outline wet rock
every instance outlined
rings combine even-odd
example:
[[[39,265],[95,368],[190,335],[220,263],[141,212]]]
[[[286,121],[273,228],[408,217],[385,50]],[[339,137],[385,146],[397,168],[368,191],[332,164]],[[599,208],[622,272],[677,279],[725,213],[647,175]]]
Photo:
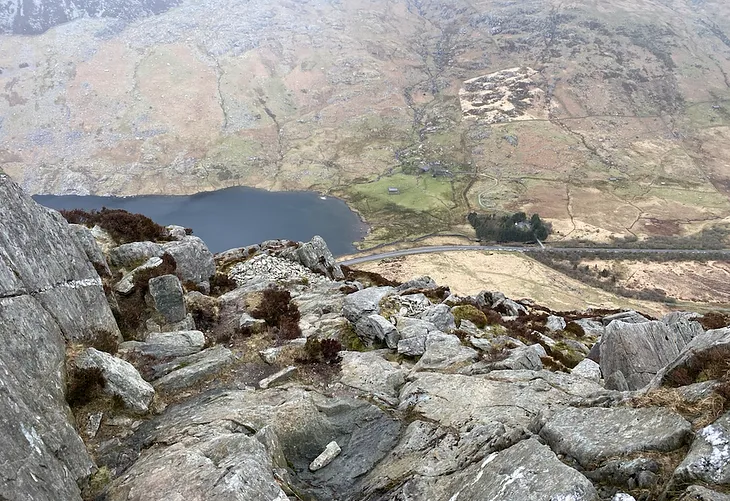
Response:
[[[627,455],[635,452],[648,451],[668,452],[678,449],[686,443],[691,435],[691,425],[683,418],[670,410],[659,408],[602,408],[565,408],[555,413],[545,424],[539,434],[556,453],[568,455],[587,468],[600,463],[613,456]]]
[[[164,318],[167,323],[175,323],[184,320],[187,314],[183,293],[183,289],[179,279],[174,275],[165,275],[152,278],[148,281],[149,287],[149,292],[152,298],[155,310]]]
[[[126,361],[89,347],[75,359],[76,368],[83,369],[100,368],[105,383],[103,388],[106,393],[120,397],[127,409],[140,414],[147,413],[155,394],[153,387],[142,378],[136,368]]]
[[[318,456],[312,462],[309,466],[309,470],[313,472],[317,471],[327,466],[341,453],[341,449],[337,442],[333,441],[328,444],[323,452]]]

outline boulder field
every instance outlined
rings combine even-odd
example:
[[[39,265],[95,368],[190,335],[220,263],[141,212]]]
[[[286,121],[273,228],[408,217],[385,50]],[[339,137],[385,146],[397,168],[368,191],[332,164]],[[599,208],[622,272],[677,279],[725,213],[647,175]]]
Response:
[[[321,237],[308,242],[270,241],[212,256],[203,242],[180,227],[168,227],[166,240],[154,242],[116,242],[103,228],[68,225],[61,215],[38,205],[7,177],[0,178],[0,501],[282,500],[459,501],[730,500],[730,329],[695,313],[675,312],[659,320],[631,311],[557,312],[492,291],[462,298],[424,276],[399,285],[375,275],[338,266]]]

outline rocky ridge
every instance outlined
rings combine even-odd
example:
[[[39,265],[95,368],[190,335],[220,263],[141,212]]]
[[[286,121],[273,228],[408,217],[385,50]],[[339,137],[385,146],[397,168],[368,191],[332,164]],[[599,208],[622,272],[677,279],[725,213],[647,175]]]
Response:
[[[177,227],[168,227],[171,242],[96,246],[94,241],[74,234],[103,236],[103,229],[71,228],[55,214],[39,207],[5,177],[0,177],[0,297],[0,367],[7,376],[0,380],[0,475],[0,498],[11,500],[101,499],[115,501],[170,499],[269,500],[586,500],[726,500],[730,479],[727,367],[730,327],[709,325],[701,316],[677,313],[655,320],[634,312],[595,311],[555,312],[490,291],[462,298],[425,276],[397,285],[375,275],[339,268],[319,237],[308,243],[273,241],[212,256],[202,244]],[[132,272],[128,290],[113,287]]]

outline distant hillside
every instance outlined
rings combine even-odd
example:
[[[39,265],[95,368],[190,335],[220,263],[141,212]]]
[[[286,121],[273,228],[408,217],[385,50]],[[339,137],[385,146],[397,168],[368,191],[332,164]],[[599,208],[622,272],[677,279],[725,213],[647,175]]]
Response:
[[[459,227],[470,210],[538,213],[554,227],[553,239],[659,238],[691,235],[726,223],[730,217],[730,178],[726,167],[730,129],[730,5],[721,0],[589,1],[526,0],[501,2],[454,0],[243,1],[212,0],[204,2],[187,1],[157,16],[143,17],[170,7],[170,2],[68,4],[68,9],[41,2],[35,11],[4,3],[4,30],[35,33],[66,19],[92,17],[61,25],[37,37],[0,36],[0,165],[30,193],[79,194],[182,194],[239,185],[281,190],[310,189],[341,196],[373,224],[372,244]]]

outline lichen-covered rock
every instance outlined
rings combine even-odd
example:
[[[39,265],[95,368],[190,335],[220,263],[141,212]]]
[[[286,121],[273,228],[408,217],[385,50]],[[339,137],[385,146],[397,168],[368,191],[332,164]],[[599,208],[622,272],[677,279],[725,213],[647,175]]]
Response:
[[[537,439],[532,438],[522,441],[503,451],[493,453],[482,461],[471,466],[451,480],[445,494],[437,498],[452,501],[503,500],[538,501],[550,500],[591,501],[599,501],[598,493],[590,481],[579,472],[563,464],[548,447],[539,443]]]
[[[177,266],[176,271],[177,275],[185,282],[189,281],[204,286],[209,283],[209,279],[215,274],[215,263],[212,255],[207,246],[200,238],[190,235],[180,240],[167,243],[162,246],[164,252],[169,253],[175,260]]]
[[[161,257],[164,251],[161,245],[153,242],[146,241],[142,242],[132,242],[124,244],[114,248],[109,251],[109,263],[114,267],[127,269],[136,267],[153,257]]]
[[[691,339],[687,330],[681,327],[676,328],[660,321],[649,321],[637,323],[627,323],[621,320],[613,320],[607,327],[600,346],[600,367],[605,378],[609,377],[615,372],[619,371],[623,373],[629,389],[634,390],[644,388],[658,372],[676,358],[685,346]]]
[[[135,276],[139,273],[157,268],[163,265],[163,260],[158,257],[151,257],[151,258],[139,266],[124,275],[114,286],[114,290],[118,293],[124,295],[128,295],[132,293],[135,287]]]
[[[547,330],[552,332],[564,330],[567,325],[565,319],[561,317],[553,315],[549,315],[546,322],[546,326]]]
[[[0,345],[0,499],[37,501],[80,500],[78,483],[90,474],[93,463],[73,426],[64,395],[65,340],[91,344],[100,339],[122,339],[105,298],[99,277],[83,249],[76,244],[65,221],[37,204],[0,171]]]
[[[159,359],[185,356],[200,352],[203,348],[205,344],[205,336],[201,331],[181,331],[165,333],[151,333],[147,338],[145,342],[129,341],[121,344],[119,348],[121,352],[128,352],[132,351]]]
[[[148,283],[150,296],[152,297],[154,308],[164,319],[166,323],[175,323],[184,320],[187,314],[182,285],[176,275],[164,275],[157,277],[151,278]]]
[[[166,374],[153,382],[154,388],[159,391],[168,391],[179,390],[193,385],[200,381],[218,373],[234,361],[234,355],[230,350],[221,346],[215,346],[190,356],[180,358],[164,367],[159,368],[160,373]]]
[[[295,248],[289,248],[277,254],[283,257],[299,263],[313,271],[321,274],[330,279],[337,280],[343,279],[344,275],[340,267],[336,262],[332,254],[323,238],[317,235],[312,238],[309,242],[302,243]]]
[[[405,382],[405,371],[395,364],[385,360],[380,352],[358,352],[346,351],[341,353],[341,375],[340,382],[344,385],[353,388],[366,394],[380,397],[385,396],[391,398],[397,397],[399,390]]]
[[[696,435],[688,454],[677,468],[674,474],[674,482],[686,483],[698,481],[710,484],[723,485],[730,484],[730,414],[725,414],[715,422],[700,430]]]
[[[395,349],[400,338],[400,335],[395,326],[382,316],[375,314],[371,314],[360,318],[355,325],[355,331],[360,338],[364,341],[367,346],[372,346],[374,342],[382,343],[386,344],[389,348]]]
[[[96,368],[101,370],[104,381],[104,391],[109,394],[120,397],[128,409],[134,412],[142,414],[147,412],[155,394],[153,387],[142,378],[136,368],[126,361],[89,347],[75,359],[75,366],[81,370]]]
[[[69,229],[76,242],[84,251],[88,259],[92,264],[100,275],[110,276],[111,272],[103,252],[93,235],[90,229],[82,225],[70,224]]]
[[[373,314],[379,314],[380,310],[380,301],[385,297],[394,293],[394,287],[384,286],[382,287],[372,287],[355,292],[346,296],[343,303],[343,314],[345,318],[351,322],[356,323],[363,317]]]
[[[447,305],[443,304],[440,304],[428,307],[419,316],[420,318],[433,324],[440,330],[444,332],[448,332],[456,328],[454,316]]]
[[[602,375],[600,365],[592,360],[586,358],[577,365],[571,370],[571,374],[591,380],[597,382],[601,380]]]
[[[730,501],[730,495],[714,491],[702,486],[689,486],[678,500],[679,501]]]
[[[690,423],[671,410],[659,408],[576,408],[568,407],[557,412],[547,421],[539,434],[556,453],[568,455],[577,461],[584,467],[589,468],[613,456],[627,455],[635,452],[646,451],[670,452],[681,447],[690,439],[692,431]]]

